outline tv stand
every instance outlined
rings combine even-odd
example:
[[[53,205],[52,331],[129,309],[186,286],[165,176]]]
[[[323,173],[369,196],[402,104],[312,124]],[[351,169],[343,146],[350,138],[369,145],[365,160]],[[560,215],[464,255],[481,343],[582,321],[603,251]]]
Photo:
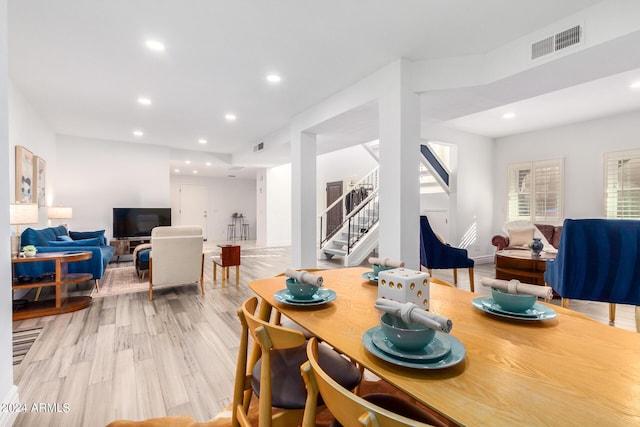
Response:
[[[115,248],[114,256],[117,257],[116,261],[119,262],[121,256],[132,255],[136,246],[147,243],[151,242],[151,236],[136,236],[134,237],[130,237],[118,239],[114,239],[110,241],[110,245]]]

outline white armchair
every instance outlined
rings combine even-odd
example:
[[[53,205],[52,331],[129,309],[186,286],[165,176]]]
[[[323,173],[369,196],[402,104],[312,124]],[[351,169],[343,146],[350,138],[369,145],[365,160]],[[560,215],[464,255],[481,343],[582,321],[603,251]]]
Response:
[[[150,275],[149,280],[149,300],[153,299],[153,286],[192,284],[200,281],[202,294],[204,294],[204,278],[203,274],[204,264],[203,241],[202,227],[197,226],[165,226],[153,228],[151,241],[152,249],[149,266]]]

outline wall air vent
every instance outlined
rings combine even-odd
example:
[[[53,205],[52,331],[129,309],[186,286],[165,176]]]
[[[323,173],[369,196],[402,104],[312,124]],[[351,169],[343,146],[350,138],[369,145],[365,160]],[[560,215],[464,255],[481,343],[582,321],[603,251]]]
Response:
[[[531,59],[533,60],[552,53],[557,52],[568,47],[581,43],[582,39],[582,27],[578,25],[536,42],[531,45]]]
[[[253,149],[254,152],[260,151],[264,149],[264,144],[265,143],[261,142],[260,143],[254,146]]]

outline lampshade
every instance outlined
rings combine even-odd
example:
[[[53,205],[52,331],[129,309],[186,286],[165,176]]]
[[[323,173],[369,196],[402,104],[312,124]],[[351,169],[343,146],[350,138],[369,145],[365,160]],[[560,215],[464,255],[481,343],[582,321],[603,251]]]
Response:
[[[38,223],[38,213],[39,213],[37,204],[10,204],[10,225],[17,225],[34,224]]]
[[[71,219],[72,217],[72,208],[70,207],[49,207],[48,210],[48,219]]]

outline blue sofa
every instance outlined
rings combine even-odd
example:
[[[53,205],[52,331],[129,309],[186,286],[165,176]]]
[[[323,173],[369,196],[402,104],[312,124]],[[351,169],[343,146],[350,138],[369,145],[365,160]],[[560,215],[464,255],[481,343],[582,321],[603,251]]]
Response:
[[[84,232],[67,231],[66,227],[59,226],[36,230],[28,228],[21,233],[21,246],[34,245],[39,253],[54,252],[87,251],[92,253],[92,259],[83,261],[68,263],[68,273],[90,273],[96,281],[102,278],[105,270],[115,251],[115,247],[109,246],[103,230]],[[55,272],[55,262],[38,262],[36,263],[20,263],[15,265],[16,276],[27,276],[36,279],[47,273]]]

